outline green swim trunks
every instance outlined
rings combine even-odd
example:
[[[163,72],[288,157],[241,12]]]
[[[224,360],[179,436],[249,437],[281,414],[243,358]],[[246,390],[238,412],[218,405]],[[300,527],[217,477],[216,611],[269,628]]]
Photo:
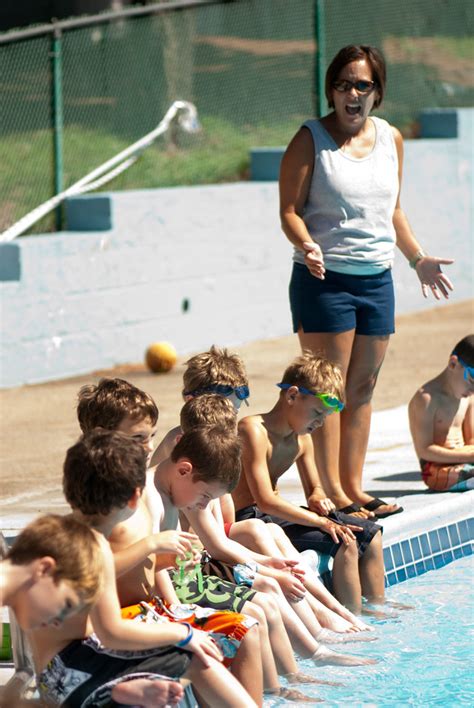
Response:
[[[233,612],[242,613],[244,604],[252,600],[256,592],[246,585],[238,585],[214,575],[196,574],[188,574],[181,578],[171,570],[170,575],[176,592],[181,602],[187,604],[193,604],[218,610],[228,610]]]

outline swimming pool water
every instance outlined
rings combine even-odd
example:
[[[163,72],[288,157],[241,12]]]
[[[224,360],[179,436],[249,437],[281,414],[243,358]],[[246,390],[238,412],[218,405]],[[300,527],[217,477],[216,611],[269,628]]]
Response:
[[[344,687],[331,687],[306,684],[298,687],[307,695],[322,698],[327,706],[403,706],[427,707],[432,706],[474,706],[474,555],[456,561],[438,570],[430,572],[387,589],[387,597],[391,600],[414,606],[412,610],[398,611],[398,617],[381,621],[368,620],[377,632],[378,640],[365,645],[348,644],[336,650],[380,658],[376,666],[349,668],[329,667],[315,668],[309,660],[298,662],[301,670],[318,678],[344,682]],[[265,700],[265,708],[276,706],[306,706],[311,704],[269,700]]]

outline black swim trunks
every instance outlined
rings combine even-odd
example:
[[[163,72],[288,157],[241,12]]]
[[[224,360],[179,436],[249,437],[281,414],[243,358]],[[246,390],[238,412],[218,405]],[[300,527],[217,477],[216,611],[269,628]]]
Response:
[[[47,705],[62,706],[69,708],[115,708],[118,704],[112,700],[111,693],[114,686],[122,681],[137,678],[164,679],[178,679],[187,671],[193,655],[174,646],[168,646],[146,650],[118,651],[104,648],[96,637],[93,635],[84,640],[75,640],[67,646],[52,659],[38,677],[38,684],[40,695]]]
[[[310,549],[325,555],[335,556],[342,544],[335,543],[330,535],[318,528],[295,523],[261,512],[256,505],[251,505],[236,511],[236,521],[240,521],[255,518],[268,523],[272,522],[280,526],[296,548],[300,552]],[[367,519],[356,518],[338,511],[329,514],[328,518],[339,523],[359,526],[363,530],[355,533],[358,546],[359,557],[363,556],[373,538],[382,527]]]

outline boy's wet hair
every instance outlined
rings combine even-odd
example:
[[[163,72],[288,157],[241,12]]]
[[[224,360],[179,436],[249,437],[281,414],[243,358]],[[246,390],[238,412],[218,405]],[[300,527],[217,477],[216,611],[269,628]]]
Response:
[[[205,425],[216,426],[220,426],[235,433],[237,424],[237,411],[229,399],[217,394],[210,393],[194,397],[188,400],[181,409],[180,416],[180,423],[183,434],[193,428]]]
[[[186,363],[186,369],[183,375],[183,391],[190,392],[217,384],[224,385],[234,386],[248,385],[248,379],[244,364],[241,358],[238,354],[229,352],[227,349],[217,347],[213,345],[210,350],[196,355],[190,358]]]
[[[463,362],[469,366],[474,366],[474,334],[470,334],[465,337],[459,341],[453,349],[452,354],[458,357],[463,360]]]
[[[145,485],[147,462],[147,453],[141,444],[130,437],[120,432],[101,429],[95,429],[85,435],[67,451],[63,472],[63,489],[66,499],[73,509],[77,509],[87,516],[108,515],[113,510],[125,507],[137,488],[143,489]]]
[[[13,565],[25,565],[37,559],[48,556],[54,559],[56,563],[52,576],[56,584],[63,580],[68,582],[79,595],[86,606],[92,604],[101,588],[103,555],[93,531],[87,526],[73,517],[50,514],[38,518],[26,526],[15,540],[6,557]]]
[[[304,350],[302,354],[295,359],[287,368],[283,374],[282,383],[287,383],[296,386],[300,386],[316,393],[328,393],[337,397],[340,401],[344,402],[344,385],[342,375],[339,367],[319,353],[314,353],[308,350]]]
[[[241,446],[240,441],[236,434],[221,426],[201,426],[185,432],[172,450],[171,459],[176,464],[181,458],[186,458],[193,465],[193,481],[217,482],[229,492],[235,488],[239,480],[241,469]]]
[[[78,395],[77,415],[82,432],[85,433],[97,427],[113,430],[117,428],[124,419],[128,417],[137,421],[149,419],[154,426],[157,422],[159,413],[156,404],[149,395],[132,384],[120,378],[102,378],[97,385],[86,385],[81,388]]]

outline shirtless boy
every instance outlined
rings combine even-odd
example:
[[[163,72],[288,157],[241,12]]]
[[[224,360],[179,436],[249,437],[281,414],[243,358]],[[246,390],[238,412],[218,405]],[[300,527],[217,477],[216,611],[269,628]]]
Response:
[[[116,588],[114,558],[106,537],[117,524],[133,515],[145,481],[147,457],[142,446],[121,433],[97,430],[85,436],[68,450],[64,466],[64,493],[73,510],[73,517],[93,528],[102,553],[103,582],[101,590],[93,606],[80,611],[65,620],[61,627],[43,627],[30,633],[41,695],[55,705],[79,706],[104,700],[115,706],[110,696],[120,703],[149,707],[162,705],[153,694],[155,679],[186,677],[190,679],[195,690],[208,704],[237,708],[241,706],[256,707],[239,682],[222,666],[222,656],[214,641],[207,633],[179,623],[165,621],[149,624],[135,623],[122,618]],[[125,677],[131,681],[123,683]]]
[[[411,400],[408,408],[411,434],[416,452],[420,462],[422,477],[427,487],[433,491],[463,491],[474,488],[474,333],[462,339],[454,348],[446,366],[440,374],[420,387]]]
[[[239,484],[233,493],[237,519],[260,518],[267,522],[273,521],[282,527],[298,551],[313,549],[334,557],[332,576],[334,593],[340,602],[356,612],[361,612],[362,596],[371,602],[381,602],[384,598],[384,569],[380,525],[334,511],[324,513],[319,501],[326,497],[315,468],[311,434],[314,429],[322,425],[328,414],[337,415],[342,408],[343,384],[340,369],[327,360],[305,352],[288,367],[279,386],[280,394],[276,404],[268,413],[246,417],[239,423],[239,432],[243,444],[242,461],[243,472]],[[308,504],[307,508],[299,507],[282,498],[278,491],[278,480],[295,462],[297,466]]]
[[[94,601],[100,589],[102,575],[101,562],[101,551],[94,534],[88,527],[69,516],[46,515],[38,518],[29,524],[16,538],[11,548],[0,563],[0,605],[9,607],[14,613],[14,618],[10,617],[25,632],[48,625],[59,626],[64,619],[80,608],[89,607]],[[16,705],[17,697],[24,689],[29,676],[34,673],[30,660],[28,649],[24,644],[24,635],[19,634],[18,641],[25,655],[16,656],[17,646],[13,645],[15,663],[18,674],[14,675],[2,690],[0,698],[0,706]],[[28,663],[22,666],[17,665],[18,660]],[[12,627],[12,640],[17,637]]]

